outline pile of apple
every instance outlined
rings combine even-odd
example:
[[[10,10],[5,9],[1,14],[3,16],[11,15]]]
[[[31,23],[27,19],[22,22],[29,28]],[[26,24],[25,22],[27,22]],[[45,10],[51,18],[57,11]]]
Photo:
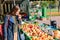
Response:
[[[32,37],[32,40],[51,40],[49,39],[53,40],[53,37],[49,35],[48,34],[43,32],[40,28],[40,27],[34,24],[23,24],[22,27],[21,27],[24,32],[28,34],[27,35]]]

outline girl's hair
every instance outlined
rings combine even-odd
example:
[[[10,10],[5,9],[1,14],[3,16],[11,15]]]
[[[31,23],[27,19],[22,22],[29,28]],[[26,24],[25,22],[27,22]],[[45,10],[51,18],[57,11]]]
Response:
[[[14,15],[15,15],[18,10],[19,10],[19,6],[14,6],[10,12],[9,14]]]

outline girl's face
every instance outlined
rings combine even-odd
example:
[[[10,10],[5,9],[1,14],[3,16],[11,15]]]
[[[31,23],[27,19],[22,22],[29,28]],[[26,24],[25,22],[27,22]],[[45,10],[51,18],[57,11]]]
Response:
[[[16,15],[19,15],[20,9],[18,9],[18,12],[17,10]]]

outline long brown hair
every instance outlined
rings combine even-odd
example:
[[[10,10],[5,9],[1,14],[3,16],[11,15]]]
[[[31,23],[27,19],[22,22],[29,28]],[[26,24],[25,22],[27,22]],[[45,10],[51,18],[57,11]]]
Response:
[[[14,6],[10,12],[8,13],[11,15],[15,15],[18,10],[19,10],[19,6]]]

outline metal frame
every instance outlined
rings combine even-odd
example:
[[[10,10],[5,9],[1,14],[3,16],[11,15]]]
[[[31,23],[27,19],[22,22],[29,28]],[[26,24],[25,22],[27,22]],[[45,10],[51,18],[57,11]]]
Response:
[[[26,0],[22,0],[20,1],[15,1],[15,4],[14,3],[14,1],[5,1],[1,4],[3,4],[3,14],[7,12],[11,12],[10,11],[13,7],[15,5],[20,5],[19,6],[20,8],[21,3],[25,1]],[[28,5],[27,4],[27,6],[28,6]],[[26,8],[27,8],[27,7],[26,6]],[[10,9],[9,10],[9,8],[10,8]],[[7,11],[6,12],[6,10],[7,10]]]

